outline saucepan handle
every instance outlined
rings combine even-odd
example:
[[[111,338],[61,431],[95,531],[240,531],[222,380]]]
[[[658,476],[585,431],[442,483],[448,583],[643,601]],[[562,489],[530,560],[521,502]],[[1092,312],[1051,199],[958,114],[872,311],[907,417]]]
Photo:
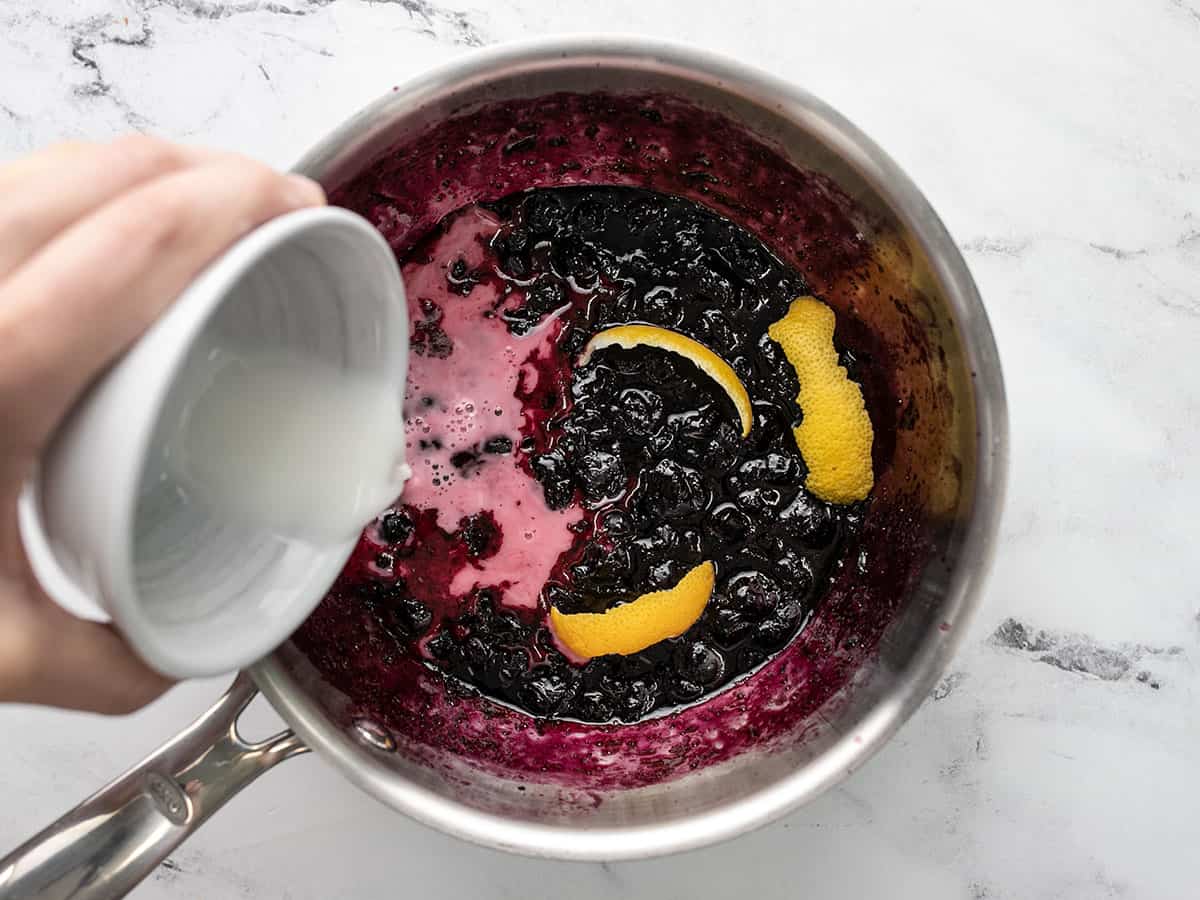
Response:
[[[257,743],[244,742],[237,730],[237,719],[258,691],[248,675],[242,672],[219,701],[182,733],[0,861],[0,898],[28,900],[105,900],[124,896],[233,795],[277,763],[309,749],[289,730]]]

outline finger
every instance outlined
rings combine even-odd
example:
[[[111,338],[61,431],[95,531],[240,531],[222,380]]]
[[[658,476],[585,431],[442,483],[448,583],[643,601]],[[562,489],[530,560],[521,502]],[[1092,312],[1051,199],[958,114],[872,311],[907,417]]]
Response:
[[[11,422],[21,422],[20,433],[2,435],[8,442],[29,442],[24,449],[36,451],[87,383],[143,332],[208,262],[244,233],[276,215],[325,202],[321,187],[303,177],[282,175],[249,160],[224,160],[165,175],[118,197],[62,233],[0,286],[0,346],[5,347],[5,365],[0,368],[0,395],[15,399]]]
[[[95,143],[76,141],[63,141],[48,146],[34,153],[20,157],[0,165],[0,191],[8,192],[26,178],[36,174],[50,167],[59,166],[92,150],[96,147]]]
[[[214,151],[186,147],[146,135],[134,134],[103,145],[69,144],[56,146],[0,169],[0,196],[5,197],[0,209],[0,280],[72,223],[120,194],[161,175],[213,160]]]
[[[172,682],[141,661],[110,626],[79,620],[64,612],[43,596],[35,606],[25,607],[23,620],[6,622],[5,636],[10,641],[19,640],[21,645],[8,647],[0,664],[0,701],[25,702],[109,714],[129,713],[152,701],[171,686]]]

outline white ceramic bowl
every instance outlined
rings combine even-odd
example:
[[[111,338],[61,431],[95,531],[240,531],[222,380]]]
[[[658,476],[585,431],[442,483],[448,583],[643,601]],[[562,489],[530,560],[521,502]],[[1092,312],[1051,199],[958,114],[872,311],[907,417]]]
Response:
[[[77,615],[112,620],[141,655],[157,669],[174,678],[213,675],[247,665],[275,648],[308,616],[342,568],[356,541],[322,545],[274,534],[180,500],[177,483],[147,466],[159,439],[156,429],[191,351],[215,337],[270,350],[285,351],[349,373],[387,379],[402,397],[407,358],[408,332],[405,297],[394,256],[378,232],[363,219],[342,209],[317,207],[280,217],[255,230],[208,267],[133,347],[89,391],[57,433],[19,503],[21,533],[36,576],[53,599]]]

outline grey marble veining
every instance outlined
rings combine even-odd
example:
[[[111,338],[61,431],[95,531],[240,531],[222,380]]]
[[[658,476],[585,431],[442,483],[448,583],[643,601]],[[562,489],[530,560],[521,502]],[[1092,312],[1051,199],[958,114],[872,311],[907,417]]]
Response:
[[[1196,896],[1194,854],[1200,835],[1200,524],[1200,364],[1200,7],[1192,0],[974,3],[934,0],[918,4],[714,2],[325,0],[0,0],[0,159],[64,137],[103,137],[133,128],[243,150],[283,166],[362,104],[424,68],[483,44],[556,31],[627,30],[686,40],[734,55],[802,84],[840,109],[881,143],[920,184],[960,242],[988,305],[1006,370],[1012,416],[1012,478],[996,565],[970,639],[927,703],[880,756],[840,788],[769,828],[708,851],[640,864],[572,865],[529,861],[468,847],[399,818],[358,793],[314,757],[289,763],[239,798],[172,858],[138,894],[144,898],[527,897],[776,897],[1063,898],[1188,898]],[[147,710],[121,722],[30,708],[0,708],[0,847],[15,844],[133,761],[209,703],[220,682],[185,684]]]

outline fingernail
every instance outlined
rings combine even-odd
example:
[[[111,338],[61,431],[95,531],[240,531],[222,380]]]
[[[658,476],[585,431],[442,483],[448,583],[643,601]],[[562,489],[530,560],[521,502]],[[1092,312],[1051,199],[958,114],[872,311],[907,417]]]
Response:
[[[288,201],[296,208],[324,205],[326,201],[324,190],[317,182],[305,176],[296,174],[288,174],[285,179],[288,184]]]

